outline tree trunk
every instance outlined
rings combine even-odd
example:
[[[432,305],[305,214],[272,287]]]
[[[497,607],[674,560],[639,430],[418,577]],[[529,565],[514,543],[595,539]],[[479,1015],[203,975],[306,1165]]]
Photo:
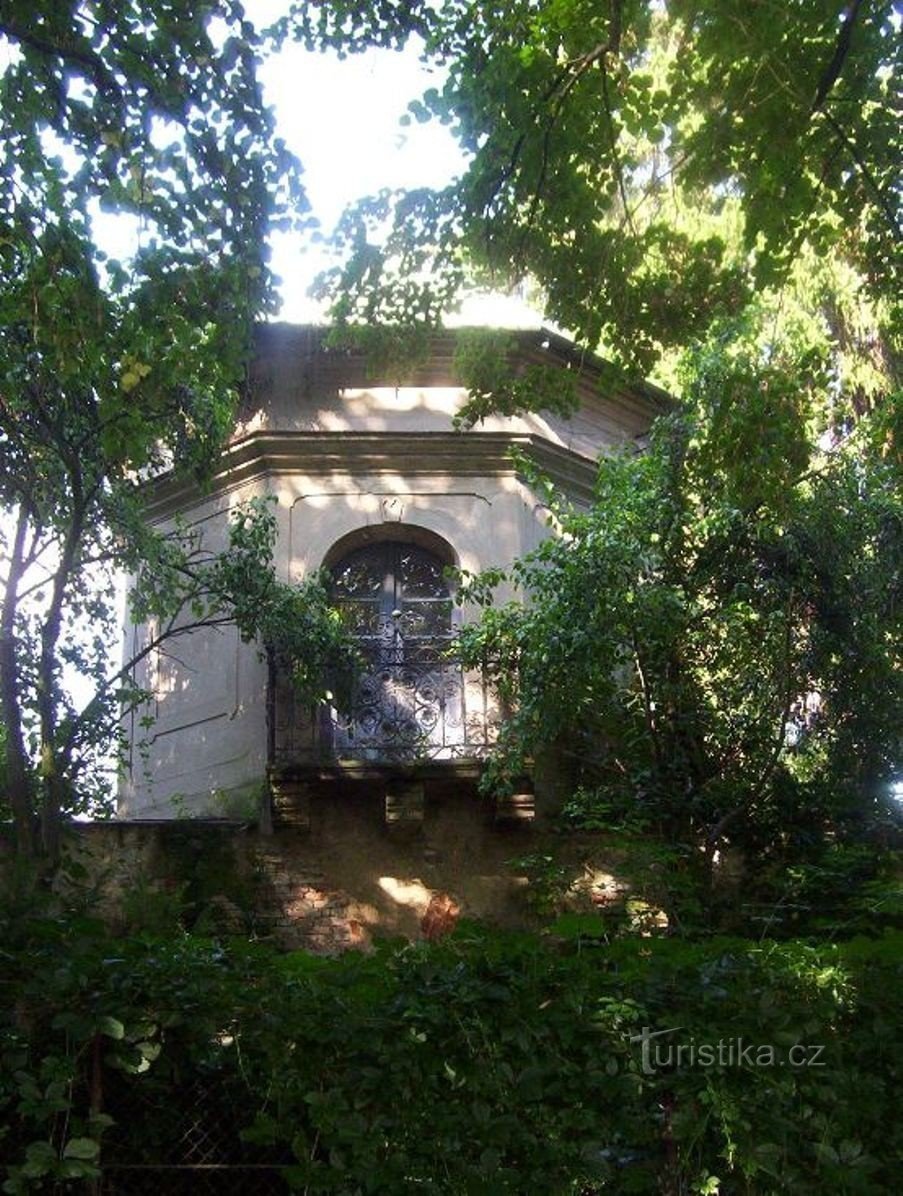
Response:
[[[17,611],[19,586],[25,569],[24,547],[28,528],[27,514],[21,507],[18,515],[4,598],[0,614],[0,707],[6,731],[6,773],[7,793],[13,816],[17,849],[22,857],[33,858],[36,849],[34,796],[22,729],[15,620]]]
[[[61,820],[67,783],[60,766],[60,755],[57,742],[58,684],[57,678],[58,664],[57,650],[62,626],[62,615],[64,596],[75,566],[83,530],[84,515],[80,487],[74,483],[74,508],[63,545],[59,564],[54,577],[51,602],[41,633],[41,650],[38,669],[37,700],[40,723],[41,750],[40,773],[42,788],[41,823],[41,849],[51,864],[56,862],[59,851]]]

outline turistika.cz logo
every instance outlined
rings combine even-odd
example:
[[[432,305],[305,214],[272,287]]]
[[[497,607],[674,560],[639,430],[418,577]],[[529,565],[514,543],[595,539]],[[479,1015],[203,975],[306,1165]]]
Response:
[[[640,1033],[630,1036],[629,1043],[640,1045],[641,1066],[644,1074],[654,1074],[658,1071],[686,1068],[787,1067],[798,1069],[826,1066],[823,1060],[824,1045],[796,1043],[786,1047],[774,1044],[749,1042],[741,1037],[720,1039],[712,1042],[699,1042],[694,1039],[680,1041],[667,1037],[678,1033],[681,1028],[675,1027],[659,1030],[643,1027]]]

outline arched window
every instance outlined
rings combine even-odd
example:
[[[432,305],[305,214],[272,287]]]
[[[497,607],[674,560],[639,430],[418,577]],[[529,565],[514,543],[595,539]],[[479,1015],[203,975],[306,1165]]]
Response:
[[[447,657],[452,638],[452,596],[444,573],[446,561],[422,544],[383,539],[348,552],[331,566],[333,597],[357,639],[364,662],[348,714],[332,713],[332,747],[336,757],[375,761],[412,760],[456,755],[465,741],[463,683],[460,667]]]

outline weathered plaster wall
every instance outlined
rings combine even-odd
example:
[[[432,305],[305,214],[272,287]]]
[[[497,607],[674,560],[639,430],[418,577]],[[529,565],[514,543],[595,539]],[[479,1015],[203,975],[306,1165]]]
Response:
[[[320,567],[334,543],[350,533],[367,529],[378,540],[387,525],[424,528],[442,537],[454,551],[459,567],[471,571],[509,563],[538,544],[547,532],[545,511],[525,485],[514,477],[425,476],[400,472],[390,475],[316,477],[300,475],[278,479],[276,488],[284,533],[279,552],[289,580],[298,580],[311,570]]]
[[[260,330],[258,359],[253,370],[253,387],[242,412],[239,435],[273,429],[301,432],[447,432],[466,395],[456,376],[452,336],[438,337],[424,361],[407,368],[405,378],[389,378],[390,368],[378,372],[359,356],[325,346],[326,330],[271,323]],[[591,355],[566,361],[562,355],[563,338],[527,334],[513,338],[524,343],[520,356],[524,363],[558,366],[575,374],[581,408],[569,419],[547,413],[531,413],[519,418],[488,417],[471,434],[497,433],[534,435],[593,459],[608,447],[636,438],[649,430],[650,406],[648,393],[601,383]]]
[[[256,810],[251,789],[259,790],[266,769],[266,669],[255,647],[242,643],[235,627],[199,629],[171,640],[165,647],[148,655],[135,670],[137,683],[155,695],[153,700],[130,716],[131,751],[120,787],[120,816],[173,817],[204,813],[221,816],[248,810],[249,801]],[[243,485],[194,505],[183,514],[187,523],[199,532],[203,548],[216,551],[225,545],[228,511],[237,504],[266,491],[260,481]],[[139,649],[157,631],[155,626],[130,629],[126,651]],[[141,726],[144,718],[151,719],[151,726]]]
[[[147,659],[138,672],[138,681],[156,694],[151,707],[132,716],[133,748],[119,796],[122,817],[172,817],[203,814],[224,815],[237,812],[258,794],[266,769],[266,669],[254,645],[242,644],[234,628],[193,631]],[[216,550],[224,541],[229,508],[257,493],[272,492],[278,499],[276,565],[279,576],[294,582],[321,565],[332,546],[347,534],[369,528],[377,539],[386,529],[423,528],[442,537],[451,546],[461,567],[472,571],[508,563],[537,545],[547,532],[544,509],[513,474],[507,477],[381,476],[290,474],[243,485],[184,511],[183,518],[202,533],[204,546]],[[147,732],[139,724],[145,712],[154,720]],[[132,634],[137,647],[145,630]]]
[[[202,533],[204,546],[214,550],[224,543],[229,510],[255,494],[275,497],[279,530],[275,564],[281,577],[295,582],[322,565],[333,546],[345,536],[416,535],[419,528],[442,537],[459,565],[469,571],[508,565],[549,535],[545,509],[518,473],[508,451],[514,446],[529,452],[579,499],[590,491],[596,458],[616,445],[636,440],[648,427],[655,405],[642,393],[609,388],[602,394],[598,376],[567,359],[561,344],[524,342],[523,353],[540,361],[550,353],[563,370],[578,369],[581,408],[571,420],[541,415],[488,420],[466,433],[453,432],[452,418],[465,399],[445,343],[400,386],[387,386],[385,378],[371,378],[362,358],[325,348],[322,330],[277,325],[264,328],[248,398],[208,498],[167,478],[155,484],[153,505],[162,527],[178,513]],[[197,632],[180,638],[142,663],[137,679],[156,695],[148,710],[136,712],[131,724],[132,753],[121,790],[120,812],[123,817],[167,818],[182,815],[247,813],[256,803],[267,765],[267,675],[254,646],[241,644],[235,630]],[[128,632],[132,648],[142,646],[153,627]],[[143,714],[153,721],[148,733],[139,725]]]

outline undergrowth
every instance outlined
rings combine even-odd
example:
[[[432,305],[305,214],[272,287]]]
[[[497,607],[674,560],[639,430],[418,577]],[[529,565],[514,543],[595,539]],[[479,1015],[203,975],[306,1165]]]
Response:
[[[324,959],[300,952],[280,954],[266,944],[172,932],[116,938],[90,917],[44,913],[4,921],[0,1036],[0,1154],[7,1192],[83,1190],[112,1154],[147,1163],[163,1128],[116,1119],[137,1090],[153,1109],[195,1079],[239,1095],[241,1142],[283,1163],[286,1188],[313,1193],[512,1193],[890,1193],[903,1139],[892,1113],[900,1079],[898,999],[903,961],[903,935],[897,932],[835,944],[724,937],[701,939],[625,937],[604,944],[576,923],[551,936],[496,933],[467,923],[441,945],[384,943],[373,954]]]

